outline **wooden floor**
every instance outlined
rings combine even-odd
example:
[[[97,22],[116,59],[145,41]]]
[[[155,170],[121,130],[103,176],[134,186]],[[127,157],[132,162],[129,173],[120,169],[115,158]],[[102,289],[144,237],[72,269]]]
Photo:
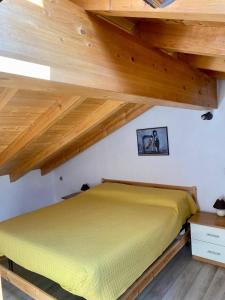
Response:
[[[137,300],[216,300],[225,300],[225,269],[219,268],[192,260],[189,246],[184,248],[169,264],[158,276],[144,291]],[[60,288],[58,285],[47,279],[30,272],[24,270],[17,266],[15,266],[15,271],[30,281],[58,299],[63,300],[81,300],[82,298],[74,296]],[[4,300],[14,300],[19,299],[27,300],[31,298],[22,293],[8,283],[4,282],[3,283]]]

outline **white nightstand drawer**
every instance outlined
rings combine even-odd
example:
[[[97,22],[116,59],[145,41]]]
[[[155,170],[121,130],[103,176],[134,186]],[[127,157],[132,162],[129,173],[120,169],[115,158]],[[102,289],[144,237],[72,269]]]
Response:
[[[225,247],[200,241],[198,240],[193,240],[192,238],[192,255],[197,256],[211,260],[216,261],[223,263],[225,263]]]
[[[191,224],[191,238],[195,240],[198,240],[215,244],[224,246],[225,248],[225,230],[219,228],[206,226],[195,224]]]

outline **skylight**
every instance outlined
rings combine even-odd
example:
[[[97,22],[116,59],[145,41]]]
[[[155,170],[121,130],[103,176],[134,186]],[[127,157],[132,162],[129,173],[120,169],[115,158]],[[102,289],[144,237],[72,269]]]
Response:
[[[31,77],[41,79],[50,80],[50,67],[48,66],[43,65],[20,60],[6,57],[0,56],[0,72],[9,73],[18,75]]]

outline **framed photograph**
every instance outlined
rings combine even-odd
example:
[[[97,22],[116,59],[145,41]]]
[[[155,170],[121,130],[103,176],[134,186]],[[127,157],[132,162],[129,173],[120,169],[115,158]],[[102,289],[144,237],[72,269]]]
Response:
[[[168,131],[167,127],[159,127],[158,128],[138,129],[137,132],[138,156],[148,155],[169,155]]]

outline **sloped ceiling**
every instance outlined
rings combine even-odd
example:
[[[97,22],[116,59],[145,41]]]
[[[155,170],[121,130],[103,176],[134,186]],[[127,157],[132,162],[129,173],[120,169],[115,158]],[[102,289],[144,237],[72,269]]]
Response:
[[[146,18],[146,11],[139,11],[139,18],[130,18],[134,12],[123,11],[123,18],[119,14],[112,18],[107,16],[108,0],[94,8],[87,5],[88,1],[74,0],[75,4],[67,0],[57,1],[45,1],[45,7],[40,7],[26,1],[17,1],[11,2],[3,2],[0,6],[0,17],[4,34],[2,46],[0,44],[0,56],[20,59],[49,66],[54,79],[46,80],[34,78],[30,75],[22,76],[17,71],[12,73],[0,70],[0,175],[10,175],[11,181],[15,181],[30,171],[40,168],[43,174],[47,173],[146,111],[155,105],[176,106],[198,109],[200,108],[217,107],[216,82],[212,77],[225,73],[224,61],[225,51],[220,42],[225,33],[223,23],[210,20],[206,22],[174,20],[173,13],[173,21]],[[80,4],[94,13],[97,11],[105,20],[101,21],[98,17],[89,15],[76,4]],[[14,18],[18,13],[23,24],[18,23],[19,18]],[[146,8],[150,14],[155,13]],[[203,72],[212,72],[207,75]],[[56,49],[58,54],[54,57]],[[26,34],[22,33],[26,28]]]

